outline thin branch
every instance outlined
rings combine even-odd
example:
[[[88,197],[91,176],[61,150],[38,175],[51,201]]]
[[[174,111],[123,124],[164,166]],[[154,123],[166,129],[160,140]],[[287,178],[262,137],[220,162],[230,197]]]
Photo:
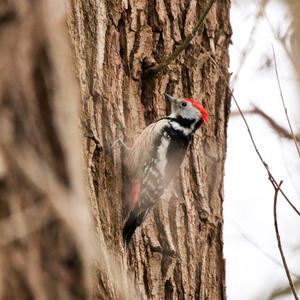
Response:
[[[230,221],[231,223],[245,240],[254,247],[263,255],[275,264],[281,268],[283,268],[281,262],[266,251],[253,239],[246,233],[244,231],[241,227],[232,217],[227,214],[225,215],[225,219]],[[300,275],[297,274],[291,271],[289,272],[298,280],[300,279]]]
[[[229,85],[226,79],[226,77],[221,70],[218,65],[214,58],[208,53],[205,48],[201,46],[202,49],[207,52],[212,62],[214,64],[218,71],[220,75],[224,80],[225,84],[226,85],[231,96],[235,103],[247,129],[251,141],[256,153],[267,172],[268,176],[268,178],[272,184],[274,186],[279,189],[279,190],[286,200],[296,213],[300,216],[300,212],[295,206],[289,199],[281,188],[272,174],[268,165],[263,158],[260,152],[259,151],[251,131],[248,123],[234,95],[232,90]]]
[[[278,192],[280,187],[282,183],[282,181],[281,180],[278,186],[279,187],[274,186],[275,191],[274,198],[273,215],[274,213],[274,223],[276,235],[278,246],[282,260],[284,267],[289,283],[290,286],[295,299],[298,300],[299,300],[298,296],[297,296],[293,282],[288,267],[285,257],[282,247],[281,240],[279,232],[278,224],[277,219],[277,204]]]
[[[268,122],[270,127],[280,136],[290,140],[293,139],[293,138],[289,131],[283,127],[278,124],[275,120],[259,108],[258,107],[254,105],[253,108],[252,113],[257,114],[263,118]]]
[[[291,133],[285,128],[280,125],[270,116],[263,111],[258,107],[256,105],[252,104],[253,106],[253,108],[248,110],[244,110],[243,113],[245,115],[250,114],[254,114],[258,115],[264,119],[268,122],[270,127],[280,136],[289,140],[293,140],[293,137]],[[231,112],[231,117],[240,116],[240,114],[238,111],[235,111]],[[298,142],[300,141],[298,137],[296,135],[296,138]]]
[[[285,114],[289,127],[291,134],[292,134],[296,149],[300,158],[300,149],[295,136],[290,120],[288,114],[287,109],[283,95],[283,94],[279,77],[278,70],[277,66],[276,57],[273,45],[272,46],[273,58],[274,60],[276,76],[280,93],[281,98],[283,107],[284,109]]]
[[[277,289],[274,291],[272,293],[269,297],[270,300],[277,299],[279,298],[277,297],[285,297],[290,296],[290,286],[288,282],[287,285],[282,288]],[[300,289],[300,279],[294,281],[294,285],[296,290]]]
[[[193,29],[192,31],[185,39],[175,50],[175,51],[170,54],[167,58],[163,60],[163,62],[158,65],[157,65],[146,70],[146,74],[155,74],[160,72],[166,68],[169,64],[175,60],[184,49],[186,49],[192,40],[198,33],[212,6],[216,0],[210,0],[210,1],[207,7],[201,16],[200,16],[196,25]]]

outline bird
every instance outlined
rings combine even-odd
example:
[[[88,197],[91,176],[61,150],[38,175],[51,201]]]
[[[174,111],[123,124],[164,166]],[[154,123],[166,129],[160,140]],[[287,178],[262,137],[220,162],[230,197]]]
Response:
[[[130,204],[128,216],[124,224],[122,233],[124,243],[127,247],[132,236],[137,228],[142,224],[152,207],[158,202],[174,176],[180,167],[192,138],[197,129],[204,123],[208,123],[208,114],[204,107],[196,100],[191,98],[184,98],[180,99],[164,93],[166,99],[171,103],[171,113],[147,126],[138,137],[131,148],[127,148],[127,152],[125,158],[125,164],[131,184],[130,189]]]

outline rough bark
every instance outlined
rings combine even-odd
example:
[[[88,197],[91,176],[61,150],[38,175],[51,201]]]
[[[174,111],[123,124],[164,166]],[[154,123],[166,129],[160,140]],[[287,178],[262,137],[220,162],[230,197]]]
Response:
[[[86,246],[90,236],[88,205],[85,195],[82,158],[82,142],[80,138],[79,120],[79,92],[72,69],[72,54],[69,47],[64,6],[60,0],[46,0],[26,1],[12,0],[1,2],[0,7],[0,271],[0,299],[84,299],[89,297],[90,291],[88,264],[91,257]]]
[[[220,0],[212,7],[201,32],[181,55],[164,72],[151,76],[146,73],[146,69],[160,62],[177,46],[191,30],[207,4],[206,0],[176,1],[133,0],[129,1],[95,0],[73,0],[70,9],[69,27],[74,46],[82,103],[82,126],[88,173],[89,197],[92,205],[98,238],[104,241],[108,251],[123,261],[122,270],[132,274],[138,291],[150,299],[225,299],[225,281],[222,238],[223,218],[222,212],[224,163],[226,152],[226,128],[230,102],[225,83],[206,52],[212,54],[226,76],[228,65],[228,48],[231,33],[229,19],[230,0]],[[114,140],[122,137],[129,146],[139,131],[152,121],[165,115],[167,107],[163,97],[164,92],[181,97],[195,97],[207,108],[210,118],[207,126],[203,126],[194,139],[183,165],[172,186],[135,235],[127,253],[123,250],[121,232],[127,206],[128,180],[122,164],[124,153],[117,147],[111,147]],[[100,269],[96,294],[101,298],[126,298],[126,291],[108,284]]]

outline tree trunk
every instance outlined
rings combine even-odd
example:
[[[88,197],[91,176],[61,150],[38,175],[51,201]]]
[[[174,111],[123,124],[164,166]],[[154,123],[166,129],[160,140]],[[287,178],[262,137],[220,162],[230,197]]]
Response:
[[[217,1],[209,13],[200,33],[177,59],[162,73],[149,75],[146,69],[163,61],[165,57],[173,51],[192,30],[201,14],[207,6],[207,0],[178,1],[157,1],[151,0],[129,1],[73,0],[70,9],[69,27],[74,46],[83,107],[81,116],[88,173],[89,196],[92,206],[98,239],[103,240],[109,252],[107,264],[115,259],[121,259],[120,275],[124,271],[132,274],[140,297],[151,299],[225,299],[225,279],[222,238],[223,220],[222,212],[224,163],[226,152],[226,131],[230,100],[224,80],[210,59],[212,54],[227,79],[228,57],[228,48],[231,32],[229,21],[230,0]],[[128,180],[122,164],[124,155],[119,147],[112,148],[113,142],[120,137],[130,146],[138,133],[148,124],[166,114],[166,104],[163,96],[165,92],[180,97],[192,97],[198,99],[209,112],[209,123],[199,130],[192,143],[180,171],[171,187],[135,234],[127,253],[123,248],[121,235],[122,227],[127,211]],[[118,274],[105,274],[102,268],[98,277],[96,293],[100,298],[125,298],[130,292],[118,278]],[[106,284],[109,276],[112,284]]]

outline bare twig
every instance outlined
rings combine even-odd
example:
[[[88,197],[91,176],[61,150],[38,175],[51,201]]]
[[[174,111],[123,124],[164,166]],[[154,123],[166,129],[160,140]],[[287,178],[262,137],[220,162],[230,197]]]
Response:
[[[198,33],[202,25],[212,6],[216,0],[210,0],[210,1],[207,7],[201,16],[200,16],[196,25],[193,29],[192,31],[178,47],[165,59],[160,64],[150,68],[146,70],[146,73],[151,74],[155,74],[160,72],[166,68],[171,62],[175,60],[184,49],[186,49],[192,40]]]
[[[209,54],[208,55],[213,63],[217,69],[220,75],[224,80],[225,84],[227,87],[229,92],[232,97],[239,112],[243,120],[246,127],[253,146],[258,157],[261,162],[266,170],[268,175],[268,178],[272,184],[274,186],[279,189],[280,192],[284,197],[288,203],[298,215],[299,216],[300,216],[300,212],[290,200],[281,188],[272,174],[268,165],[263,158],[257,146],[251,131],[248,123],[234,95],[232,90],[227,82],[226,77],[221,70],[218,65],[214,58],[206,50],[204,47],[200,47]]]
[[[281,257],[284,267],[289,283],[290,286],[295,299],[298,300],[299,300],[298,296],[297,296],[293,282],[288,267],[285,257],[282,247],[279,231],[277,219],[277,204],[278,192],[282,183],[282,181],[281,180],[278,186],[278,187],[274,185],[275,192],[274,197],[274,204],[273,209],[274,219],[274,223],[276,235],[278,246],[280,253]]]
[[[273,45],[272,46],[273,58],[274,60],[276,76],[280,93],[281,98],[283,107],[284,109],[285,114],[289,127],[291,134],[293,137],[294,142],[299,156],[300,158],[300,149],[291,124],[288,114],[287,109],[283,95],[283,94],[279,77],[278,70],[277,66],[276,57]]]
[[[293,139],[293,138],[289,131],[283,127],[278,124],[275,120],[259,108],[258,107],[254,105],[253,108],[252,113],[257,114],[263,118],[268,122],[270,127],[280,136],[290,140]]]
[[[283,287],[279,288],[272,292],[273,293],[269,296],[269,300],[274,300],[279,298],[277,297],[285,297],[285,298],[290,295],[290,286],[288,282],[287,285]],[[294,281],[294,285],[296,290],[300,289],[300,279],[298,279]]]
[[[250,114],[254,114],[258,115],[264,119],[268,122],[270,127],[280,136],[289,140],[293,140],[293,136],[292,135],[288,130],[277,123],[272,117],[267,114],[262,110],[260,108],[253,104],[253,108],[248,110],[244,110],[243,113],[245,115]],[[240,116],[240,114],[238,111],[235,111],[231,112],[231,117]],[[296,135],[296,138],[298,142],[300,141],[298,137]]]

